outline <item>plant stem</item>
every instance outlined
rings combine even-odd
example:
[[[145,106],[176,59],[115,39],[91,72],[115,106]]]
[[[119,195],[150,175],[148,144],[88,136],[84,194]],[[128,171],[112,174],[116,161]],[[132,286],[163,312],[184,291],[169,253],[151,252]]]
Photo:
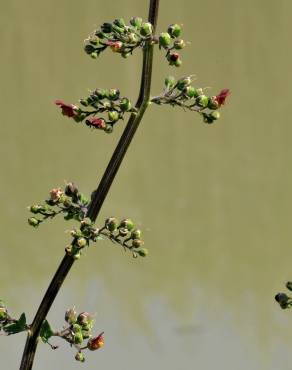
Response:
[[[141,79],[139,96],[136,104],[137,114],[131,114],[128,122],[102,178],[97,188],[93,193],[91,202],[88,210],[87,217],[90,217],[93,222],[97,217],[111,185],[115,177],[126,152],[138,127],[140,122],[149,103],[152,73],[153,51],[153,44],[147,42],[143,51],[143,66]],[[29,330],[20,367],[20,370],[28,370],[32,369],[35,354],[38,342],[39,335],[42,324],[46,317],[62,285],[74,262],[73,257],[65,254],[44,296]],[[159,4],[159,0],[150,0],[148,21],[153,24],[153,31],[155,32],[157,21]]]

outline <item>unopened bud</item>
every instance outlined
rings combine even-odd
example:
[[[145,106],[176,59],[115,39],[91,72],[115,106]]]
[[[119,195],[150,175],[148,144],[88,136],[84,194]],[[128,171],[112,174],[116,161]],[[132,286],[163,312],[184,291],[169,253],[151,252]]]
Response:
[[[120,226],[122,228],[124,228],[128,230],[129,231],[133,230],[134,226],[134,224],[132,220],[130,219],[125,219],[121,221]]]
[[[189,77],[185,77],[178,80],[177,84],[177,88],[182,91],[185,88],[190,85],[192,81],[191,77],[187,76]]]
[[[185,94],[188,98],[192,98],[196,96],[196,89],[192,86],[187,86],[184,91]]]
[[[119,235],[122,237],[126,237],[128,234],[128,230],[125,228],[119,228]]]
[[[142,18],[138,17],[132,17],[130,20],[130,24],[134,27],[138,28],[138,30],[141,26],[143,22]]]
[[[29,207],[30,212],[31,212],[35,214],[39,213],[39,212],[42,208],[42,206],[38,205],[33,205]]]
[[[187,44],[183,41],[185,40],[179,39],[181,40],[175,40],[174,43],[174,48],[180,50],[178,49],[183,49],[186,45]]]
[[[95,47],[89,44],[86,44],[84,48],[84,51],[88,54],[90,55],[91,53],[95,52]]]
[[[140,229],[136,229],[132,231],[131,236],[132,239],[140,239],[142,234],[141,230]]]
[[[170,37],[169,33],[165,32],[163,33],[161,33],[159,37],[159,45],[165,48],[167,48],[171,43],[171,35]]]
[[[172,88],[175,84],[176,81],[174,77],[173,76],[169,76],[165,78],[165,86],[168,88]]]
[[[75,334],[74,339],[74,344],[81,344],[83,341],[83,337],[82,332],[79,332]]]
[[[140,239],[134,239],[132,242],[133,249],[134,248],[139,248],[144,244],[142,240]]]
[[[70,183],[67,183],[65,187],[64,192],[66,195],[71,197],[77,195],[78,193],[78,189],[76,185],[72,182],[68,182]]]
[[[111,33],[112,31],[112,24],[110,23],[106,23],[108,22],[104,23],[101,26],[101,31],[104,33]]]
[[[106,124],[105,128],[104,129],[105,132],[109,134],[113,132],[113,125],[111,124]]]
[[[98,337],[91,338],[89,339],[87,344],[87,348],[92,351],[96,350],[100,348],[104,345],[104,340],[103,333],[104,335],[103,331],[102,333],[97,336]]]
[[[88,322],[92,320],[92,319],[90,314],[86,312],[83,312],[78,315],[77,320],[78,324],[80,324],[82,326],[86,325]]]
[[[144,22],[146,23],[142,23],[140,31],[141,35],[147,37],[145,36],[150,36],[152,34],[153,28],[151,23],[149,22]]]
[[[112,218],[108,218],[105,222],[105,227],[111,232],[115,231],[117,229],[118,225],[118,220],[116,218],[110,217]]]
[[[206,108],[208,106],[209,98],[205,95],[201,95],[199,96],[198,96],[196,100],[196,104],[203,108]]]
[[[110,89],[109,92],[109,99],[113,100],[117,100],[119,98],[120,92],[119,90],[115,89]]]
[[[32,217],[28,219],[29,226],[30,225],[34,227],[38,227],[41,221],[35,218],[36,217]]]
[[[77,314],[74,308],[70,308],[69,310],[68,308],[65,314],[65,321],[69,323],[70,325],[75,324],[75,323],[77,319]]]
[[[96,52],[92,52],[90,55],[92,59],[97,59],[98,57],[98,53]]]
[[[120,109],[124,112],[128,111],[130,110],[132,106],[131,103],[128,98],[122,98],[120,102]]]
[[[214,111],[212,112],[211,112],[210,116],[211,116],[213,120],[216,120],[220,118],[220,112],[218,111]]]
[[[79,248],[84,248],[87,244],[87,242],[85,238],[82,237],[77,239],[77,244]]]
[[[117,111],[109,111],[108,113],[108,117],[111,122],[115,122],[118,121],[119,117],[119,115]]]
[[[82,362],[86,361],[85,360],[85,357],[83,353],[81,352],[77,352],[75,356],[75,360]]]

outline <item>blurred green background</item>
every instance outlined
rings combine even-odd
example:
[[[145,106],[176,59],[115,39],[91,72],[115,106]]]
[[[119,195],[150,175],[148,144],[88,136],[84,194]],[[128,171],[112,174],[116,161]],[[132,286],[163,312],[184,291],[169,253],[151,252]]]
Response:
[[[161,1],[157,32],[164,31],[169,24],[175,22],[183,24],[183,38],[192,42],[182,53],[183,65],[179,70],[168,66],[160,51],[155,52],[153,95],[160,93],[165,75],[181,76],[196,73],[198,86],[210,86],[213,94],[227,87],[232,93],[218,123],[208,126],[195,114],[166,107],[150,106],[105,202],[99,220],[111,215],[132,217],[145,230],[144,237],[151,256],[136,261],[106,241],[93,246],[71,271],[47,319],[57,328],[62,326],[65,309],[74,305],[80,311],[96,312],[96,331],[105,330],[105,346],[101,351],[87,354],[86,365],[74,361],[74,351],[61,342],[62,348],[54,352],[46,345],[39,345],[34,369],[132,369],[153,369],[291,370],[292,314],[277,307],[273,297],[292,276],[291,175],[289,168],[292,156],[291,135],[291,114],[292,53],[290,48],[292,3],[288,0],[272,1],[170,1]],[[50,188],[63,185],[65,180],[74,180],[85,193],[90,193],[101,177],[124,126],[120,124],[112,135],[92,131],[62,116],[52,101],[59,99],[74,103],[96,87],[119,87],[122,93],[135,100],[140,80],[141,53],[137,52],[127,61],[107,50],[96,62],[83,53],[83,41],[96,26],[119,17],[147,16],[148,1],[38,1],[11,0],[2,4],[0,19],[1,69],[1,157],[1,258],[0,279],[1,297],[7,301],[16,316],[25,311],[31,320],[70,238],[64,231],[70,227],[61,220],[45,224],[37,231],[27,226],[28,205],[45,199]],[[1,369],[18,369],[26,335],[0,337]]]

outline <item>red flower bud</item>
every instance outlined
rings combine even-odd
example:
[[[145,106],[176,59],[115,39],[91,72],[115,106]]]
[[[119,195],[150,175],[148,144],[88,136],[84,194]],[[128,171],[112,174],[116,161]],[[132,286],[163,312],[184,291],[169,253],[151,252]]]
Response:
[[[226,99],[229,94],[230,96],[230,90],[228,89],[225,89],[221,90],[219,94],[214,97],[214,98],[217,102],[220,105],[218,106],[224,105]]]
[[[111,51],[117,52],[121,49],[123,45],[122,42],[118,41],[107,41],[106,44],[107,46],[111,46],[109,47],[113,50]]]
[[[77,114],[75,110],[76,108],[76,106],[72,104],[66,104],[61,100],[57,100],[56,99],[55,104],[61,108],[62,112],[63,115],[69,117],[75,117]]]
[[[102,347],[104,344],[104,338],[103,336],[104,332],[103,332],[98,335],[98,336],[94,338],[90,338],[88,341],[87,346],[88,349],[93,351],[98,349]]]
[[[106,125],[104,120],[102,118],[98,118],[92,117],[88,119],[87,118],[86,123],[87,125],[98,129],[104,129]]]

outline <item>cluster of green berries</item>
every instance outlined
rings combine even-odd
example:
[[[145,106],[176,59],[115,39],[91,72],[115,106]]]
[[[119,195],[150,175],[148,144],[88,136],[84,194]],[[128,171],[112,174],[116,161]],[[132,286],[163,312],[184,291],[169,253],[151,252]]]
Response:
[[[107,236],[110,240],[123,246],[125,250],[128,249],[132,254],[134,258],[137,258],[138,256],[145,257],[149,254],[147,248],[143,248],[144,243],[142,239],[142,233],[140,229],[136,228],[132,220],[130,219],[124,219],[120,221],[113,217],[109,217],[105,222],[105,226],[101,229],[101,234]]]
[[[122,57],[126,58],[138,47],[143,47],[147,41],[152,39],[153,27],[151,23],[147,22],[143,22],[142,18],[136,17],[132,17],[129,24],[126,24],[123,18],[116,19],[110,23],[103,23],[100,28],[96,30],[93,34],[88,37],[84,49],[86,53],[95,59],[106,49],[109,48],[114,52],[119,53]]]
[[[276,293],[275,299],[279,304],[282,309],[292,308],[292,298],[290,297],[285,293],[278,293],[277,295]],[[286,288],[290,291],[292,291],[292,281],[291,283],[290,281],[286,283]]]
[[[167,32],[165,32],[161,33],[158,39],[159,46],[160,50],[162,48],[166,50],[166,57],[169,63],[169,65],[173,65],[177,67],[181,66],[182,62],[179,53],[176,51],[183,49],[186,45],[186,43],[180,38],[179,38],[181,34],[181,26],[177,24],[173,24],[168,27]]]
[[[151,102],[158,104],[168,104],[172,106],[179,106],[201,114],[205,123],[211,124],[212,123],[220,118],[220,114],[218,110],[225,102],[226,97],[230,94],[228,89],[222,90],[218,95],[212,96],[207,96],[202,88],[197,88],[192,86],[193,76],[187,76],[176,80],[174,77],[170,76],[165,79],[165,88],[162,94],[151,99]]]
[[[117,89],[103,89],[97,88],[86,98],[80,100],[80,104],[82,107],[76,105],[64,103],[62,100],[56,100],[55,104],[61,108],[62,114],[70,118],[72,118],[77,122],[81,122],[85,120],[85,124],[89,127],[96,129],[102,130],[107,133],[112,133],[114,125],[117,121],[124,118],[124,113],[132,113],[136,111],[129,99],[125,97],[120,97],[120,91]],[[95,117],[98,113],[99,117]]]
[[[36,204],[29,207],[30,212],[32,212],[35,216],[29,218],[28,222],[32,227],[37,227],[43,222],[47,219],[53,218],[59,214],[63,213],[65,220],[69,220],[74,219],[80,221],[84,218],[87,211],[87,207],[89,202],[88,198],[83,195],[78,189],[74,183],[70,182],[66,184],[64,191],[60,188],[55,188],[50,191],[49,198],[45,200],[45,204]]]

